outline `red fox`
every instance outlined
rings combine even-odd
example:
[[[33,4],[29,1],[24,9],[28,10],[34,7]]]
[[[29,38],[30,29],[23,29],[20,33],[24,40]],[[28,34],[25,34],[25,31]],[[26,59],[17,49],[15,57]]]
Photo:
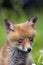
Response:
[[[35,35],[36,34],[35,25],[37,19],[36,15],[35,17],[33,17],[28,21],[27,21],[24,23],[19,24],[15,24],[11,23],[8,19],[5,20],[5,24],[7,35],[7,40],[3,47],[0,49],[0,65],[32,65],[34,62],[32,58],[29,53],[30,53],[30,52],[32,49],[32,47]]]

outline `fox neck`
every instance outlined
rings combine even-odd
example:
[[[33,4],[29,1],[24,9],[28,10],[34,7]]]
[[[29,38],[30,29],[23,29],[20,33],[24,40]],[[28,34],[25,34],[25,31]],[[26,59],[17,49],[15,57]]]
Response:
[[[11,47],[10,50],[10,55],[11,53],[10,57],[11,56],[9,61],[9,65],[25,65],[25,64],[27,57],[28,53],[27,53],[23,51],[18,50],[16,47]],[[10,42],[9,44],[11,44]]]
[[[11,50],[12,54],[10,60],[10,65],[25,65],[26,60],[27,56],[27,54],[23,52],[18,50],[19,49],[13,48]]]

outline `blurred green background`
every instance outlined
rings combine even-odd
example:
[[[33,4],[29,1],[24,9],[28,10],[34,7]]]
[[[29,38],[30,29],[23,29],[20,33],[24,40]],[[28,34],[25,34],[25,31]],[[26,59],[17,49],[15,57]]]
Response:
[[[6,41],[7,37],[7,35],[4,24],[4,19],[8,19],[12,21],[12,22],[16,24],[17,22],[17,24],[23,22],[27,21],[28,20],[33,16],[38,16],[38,18],[36,26],[37,33],[35,38],[33,46],[33,51],[32,49],[31,55],[33,56],[34,60],[37,65],[42,65],[43,59],[43,54],[42,57],[41,56],[40,60],[38,64],[38,60],[40,56],[41,55],[40,50],[43,50],[43,0],[0,0],[0,49]]]

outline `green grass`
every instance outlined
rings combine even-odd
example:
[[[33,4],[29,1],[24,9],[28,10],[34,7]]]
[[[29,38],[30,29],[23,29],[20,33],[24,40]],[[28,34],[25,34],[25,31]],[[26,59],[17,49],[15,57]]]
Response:
[[[36,26],[37,33],[34,41],[33,49],[31,53],[32,57],[33,55],[34,60],[37,65],[43,65],[41,63],[43,60],[43,53],[41,58],[38,64],[38,60],[41,54],[39,51],[41,49],[43,49],[43,9],[41,8],[37,9],[33,8],[26,11],[23,11],[22,8],[19,12],[17,11],[4,9],[2,9],[4,8],[0,9],[0,49],[6,41],[7,37],[6,35],[7,35],[4,25],[4,19],[6,18],[10,19],[13,23],[18,23],[25,22],[25,21],[33,16],[38,16],[38,20]]]

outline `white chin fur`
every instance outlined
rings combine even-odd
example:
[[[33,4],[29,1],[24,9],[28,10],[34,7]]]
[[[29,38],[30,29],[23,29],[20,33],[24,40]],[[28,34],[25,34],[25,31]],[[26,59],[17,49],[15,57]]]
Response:
[[[27,48],[23,48],[20,46],[18,46],[19,49],[25,51],[27,51]]]

